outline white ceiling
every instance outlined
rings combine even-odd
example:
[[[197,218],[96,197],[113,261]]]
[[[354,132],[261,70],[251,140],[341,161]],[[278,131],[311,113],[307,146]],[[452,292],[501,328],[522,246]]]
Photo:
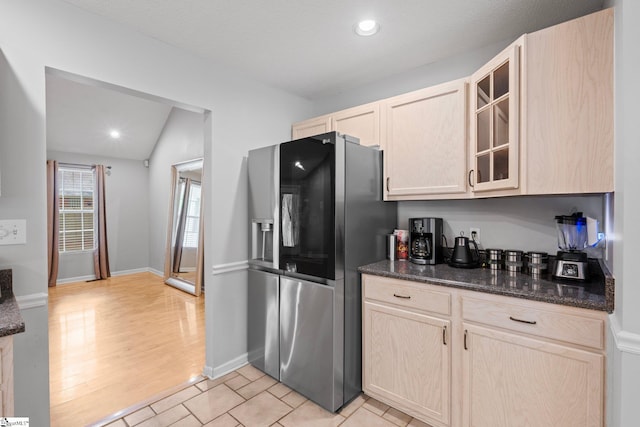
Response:
[[[64,0],[81,8],[132,28],[137,31],[243,73],[250,77],[306,98],[324,97],[409,70],[460,53],[502,41],[514,39],[523,34],[599,10],[604,0],[193,0]],[[105,88],[88,85],[56,75],[47,75],[47,147],[52,150],[134,159],[148,159],[172,107]],[[353,25],[362,18],[376,18],[382,27],[379,33],[369,38],[355,36]],[[112,127],[120,130],[123,137],[118,141],[111,140],[107,133]]]
[[[148,158],[158,140],[172,107],[163,103],[156,102],[103,87],[77,82],[48,72],[46,77],[47,139],[47,150],[141,160]],[[109,132],[113,129],[119,131],[121,135],[119,139],[110,138]]]
[[[81,8],[133,28],[140,32],[213,61],[241,70],[254,78],[310,99],[367,83],[460,53],[505,40],[514,39],[523,34],[583,15],[601,8],[604,0],[232,0],[65,0]],[[353,25],[363,18],[374,18],[380,22],[381,30],[376,36],[366,38],[354,35]]]

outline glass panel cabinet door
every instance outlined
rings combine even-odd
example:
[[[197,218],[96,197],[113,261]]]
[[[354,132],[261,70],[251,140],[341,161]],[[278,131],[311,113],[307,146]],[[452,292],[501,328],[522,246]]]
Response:
[[[470,133],[472,154],[470,180],[474,192],[480,191],[519,188],[519,164],[518,160],[519,134],[519,45],[514,45],[503,52],[471,76],[471,108],[472,128]]]

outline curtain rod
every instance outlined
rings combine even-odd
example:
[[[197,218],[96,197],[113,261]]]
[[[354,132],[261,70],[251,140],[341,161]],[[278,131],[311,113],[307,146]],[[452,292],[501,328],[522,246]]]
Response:
[[[98,165],[95,164],[86,165],[88,164],[82,164],[63,162],[58,162],[59,166],[66,167],[85,168],[92,168]],[[109,166],[104,166],[108,169],[110,169],[113,167]]]

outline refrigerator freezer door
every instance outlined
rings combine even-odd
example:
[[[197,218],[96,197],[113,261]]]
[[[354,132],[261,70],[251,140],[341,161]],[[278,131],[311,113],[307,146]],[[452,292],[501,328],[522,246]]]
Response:
[[[342,384],[340,378],[342,367],[341,362],[337,371],[334,359],[334,287],[282,276],[281,280],[280,333],[281,337],[280,344],[280,381],[327,409],[333,412],[343,405]]]
[[[335,220],[336,204],[336,132],[280,144],[280,214],[281,218],[280,269],[329,280],[335,280],[336,256]]]
[[[249,269],[248,274],[248,355],[249,363],[276,379],[279,379],[279,275],[263,271]]]

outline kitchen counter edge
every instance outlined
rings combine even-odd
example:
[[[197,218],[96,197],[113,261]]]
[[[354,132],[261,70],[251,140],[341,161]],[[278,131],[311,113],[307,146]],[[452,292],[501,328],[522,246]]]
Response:
[[[518,286],[514,287],[501,286],[488,283],[485,279],[489,277],[490,271],[486,269],[455,269],[445,264],[441,264],[433,266],[420,266],[407,261],[394,261],[384,260],[359,267],[358,272],[365,274],[455,288],[544,302],[613,313],[614,307],[614,279],[606,266],[602,261],[598,260],[604,280],[604,291],[600,294],[589,293],[587,298],[564,296],[522,289],[522,284],[532,277],[521,273],[516,276]],[[502,270],[499,274],[505,274]]]

